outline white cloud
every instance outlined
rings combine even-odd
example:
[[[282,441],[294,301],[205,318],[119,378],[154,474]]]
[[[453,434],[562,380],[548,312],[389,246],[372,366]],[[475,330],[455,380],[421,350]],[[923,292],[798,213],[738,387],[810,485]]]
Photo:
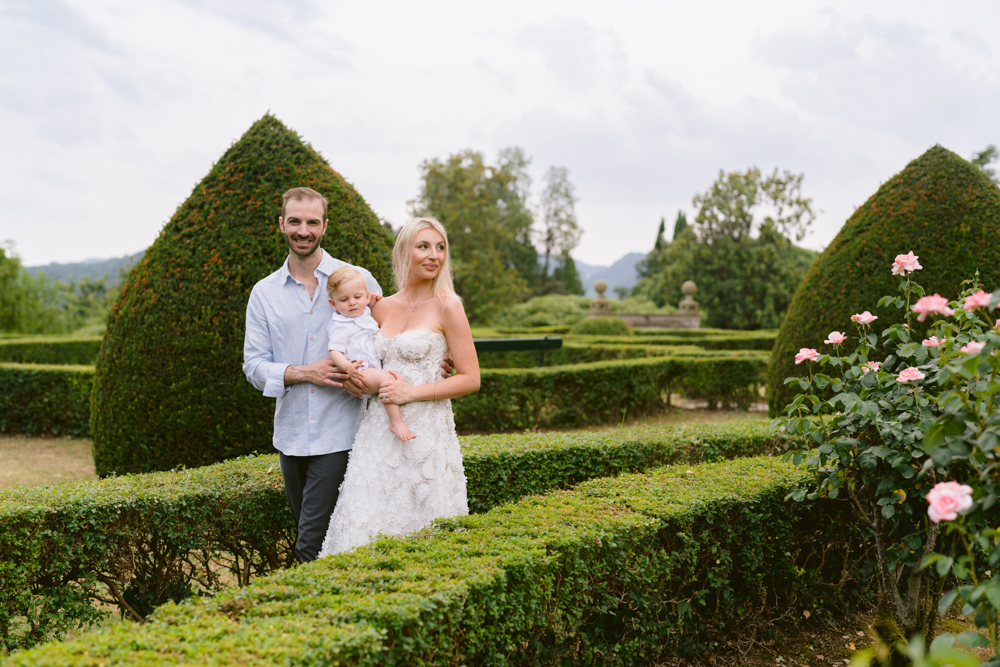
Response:
[[[946,13],[930,2],[839,2],[835,11],[786,2],[675,4],[638,0],[623,8],[599,2],[409,3],[331,3],[269,0],[21,1],[0,3],[0,149],[8,159],[0,163],[0,239],[13,238],[28,264],[130,253],[151,243],[164,222],[231,142],[268,109],[304,136],[385,216],[399,225],[418,189],[418,164],[471,147],[491,155],[508,146],[522,146],[532,157],[536,178],[551,165],[567,166],[580,198],[578,215],[585,232],[578,256],[590,264],[610,263],[626,252],[648,250],[661,215],[671,219],[722,170],[783,168],[806,173],[804,191],[824,212],[807,244],[825,245],[850,213],[895,172],[936,142],[965,155],[999,141],[992,118],[1000,98],[1000,54],[992,29],[1000,14],[988,1],[951,7]],[[25,222],[46,221],[44,235]]]

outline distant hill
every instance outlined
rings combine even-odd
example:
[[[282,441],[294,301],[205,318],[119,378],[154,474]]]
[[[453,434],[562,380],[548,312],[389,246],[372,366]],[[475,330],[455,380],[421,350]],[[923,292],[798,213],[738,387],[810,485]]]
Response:
[[[638,277],[634,266],[641,260],[645,258],[645,253],[628,253],[610,266],[600,266],[590,265],[577,260],[575,263],[583,285],[588,296],[596,297],[596,293],[593,289],[593,284],[598,280],[603,280],[607,283],[608,289],[604,296],[611,298],[615,298],[614,288],[620,286],[630,288],[638,282]]]
[[[45,265],[24,267],[33,276],[43,272],[55,280],[66,282],[70,280],[77,280],[84,277],[97,278],[107,275],[109,286],[117,283],[119,279],[119,273],[121,269],[131,264],[135,264],[144,256],[144,251],[140,251],[133,255],[109,259],[92,259],[74,263],[52,263]]]
[[[120,270],[130,264],[136,264],[142,257],[145,251],[140,251],[133,255],[109,259],[94,259],[73,263],[53,263],[45,265],[25,267],[28,272],[33,275],[43,272],[53,279],[61,281],[77,280],[83,277],[99,278],[108,275],[108,285],[117,284]],[[592,287],[595,281],[602,279],[609,285],[605,296],[614,297],[614,288],[618,286],[630,288],[638,281],[635,264],[646,256],[641,253],[629,253],[609,266],[590,265],[576,260],[576,266],[588,296],[597,296]]]

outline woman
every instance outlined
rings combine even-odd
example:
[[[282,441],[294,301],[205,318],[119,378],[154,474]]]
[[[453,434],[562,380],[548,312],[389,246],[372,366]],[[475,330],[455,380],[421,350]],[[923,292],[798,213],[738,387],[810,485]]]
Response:
[[[479,390],[480,372],[471,331],[462,303],[453,288],[446,229],[434,218],[414,218],[400,230],[393,251],[393,267],[399,292],[376,303],[371,313],[381,328],[374,341],[385,367],[397,379],[381,384],[378,398],[382,403],[401,405],[403,419],[417,438],[404,442],[390,432],[386,411],[375,405],[367,408],[359,428],[339,497],[320,555],[337,553],[365,544],[378,534],[402,534],[419,530],[436,518],[468,514],[466,483],[450,400]],[[455,375],[442,379],[439,366],[446,355],[454,359]]]

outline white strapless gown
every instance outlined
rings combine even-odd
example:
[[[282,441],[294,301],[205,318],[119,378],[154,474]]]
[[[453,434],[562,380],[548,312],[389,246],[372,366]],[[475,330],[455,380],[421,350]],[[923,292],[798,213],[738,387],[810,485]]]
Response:
[[[418,437],[405,443],[390,432],[388,416],[375,397],[370,402],[361,420],[337,503],[319,557],[348,550],[367,543],[380,533],[390,535],[404,534],[422,529],[434,519],[468,514],[466,481],[450,400],[413,402],[400,407],[408,428]],[[424,329],[405,331],[391,340],[376,333],[375,343],[385,369],[398,371],[411,387],[441,380],[440,364],[448,350],[445,335]]]

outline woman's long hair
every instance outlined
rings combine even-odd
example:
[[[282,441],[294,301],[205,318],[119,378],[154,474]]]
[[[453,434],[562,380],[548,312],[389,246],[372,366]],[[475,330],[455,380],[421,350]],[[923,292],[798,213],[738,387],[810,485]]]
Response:
[[[450,257],[450,246],[445,228],[439,221],[432,217],[420,217],[412,219],[401,228],[397,236],[392,255],[392,261],[397,290],[401,292],[406,290],[412,258],[412,246],[418,233],[424,229],[432,229],[440,234],[444,240],[445,246],[444,258],[440,262],[439,271],[433,282],[433,293],[435,297],[442,298],[446,296],[455,295]]]

